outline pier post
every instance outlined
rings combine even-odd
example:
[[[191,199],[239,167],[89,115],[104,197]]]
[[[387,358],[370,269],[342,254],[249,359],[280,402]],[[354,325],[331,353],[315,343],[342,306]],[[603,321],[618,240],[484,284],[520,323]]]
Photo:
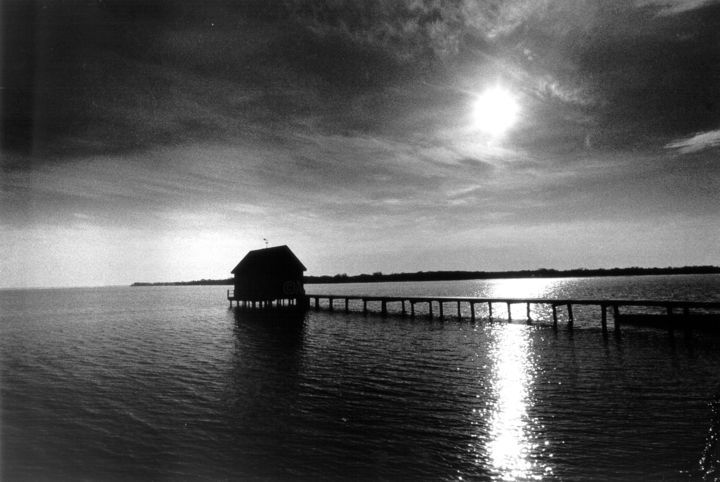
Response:
[[[556,329],[557,329],[558,325],[557,312],[557,308],[555,304],[552,304],[552,308],[553,324],[553,328]]]
[[[363,299],[363,314],[367,314],[367,300],[365,299]]]
[[[567,305],[568,315],[568,328],[572,330],[573,328],[574,322],[574,318],[572,308],[572,304],[568,303]]]
[[[406,316],[407,313],[406,312],[405,300],[402,300],[401,303],[402,305],[401,310],[401,314],[403,317]]]
[[[381,309],[382,315],[387,315],[387,310],[386,301],[383,300],[381,303]]]
[[[345,313],[348,313],[349,311],[349,298],[345,298]]]
[[[333,311],[334,310],[333,301],[334,303],[334,298],[330,297],[328,299],[329,307],[329,311]]]
[[[433,311],[432,300],[430,300],[429,302],[428,300],[429,308],[429,314],[432,319],[433,315]]]
[[[607,334],[607,307],[605,304],[601,304],[601,322],[602,330],[604,334]]]
[[[492,321],[493,314],[492,309],[492,302],[488,302],[488,317],[489,321]]]
[[[614,330],[616,334],[620,334],[620,319],[619,306],[617,305],[613,305]]]
[[[474,322],[475,320],[475,304],[474,302],[470,302],[470,311],[471,321]]]
[[[411,317],[414,318],[415,316],[415,307],[414,309],[415,303],[412,301],[410,301]]]
[[[690,313],[690,308],[683,306],[683,317],[682,322],[685,333],[685,338],[689,339],[692,338],[692,324],[689,317]]]
[[[443,309],[443,304],[442,300],[438,300],[439,310],[439,318],[442,319],[444,318]]]
[[[315,310],[319,310],[319,297],[315,297],[314,299],[315,303]]]
[[[511,304],[510,302],[507,302],[508,320],[508,322],[512,322]]]
[[[528,301],[526,308],[527,319],[529,323],[531,320],[531,311],[530,304]]]
[[[684,328],[684,334],[687,340],[690,340],[692,337],[692,324],[689,318],[689,308],[686,306],[682,308],[683,313],[683,317],[682,321]]]

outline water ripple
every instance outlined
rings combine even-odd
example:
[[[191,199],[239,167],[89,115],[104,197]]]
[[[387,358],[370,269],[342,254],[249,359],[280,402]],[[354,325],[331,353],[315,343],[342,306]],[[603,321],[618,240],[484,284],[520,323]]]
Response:
[[[630,329],[619,339],[605,339],[595,330],[564,331],[522,324],[419,320],[319,311],[295,319],[227,311],[222,287],[168,288],[46,291],[39,297],[16,299],[23,294],[0,292],[0,343],[2,414],[2,479],[7,480],[150,480],[300,479],[509,480],[552,479],[565,480],[699,479],[713,473],[709,461],[714,449],[711,406],[720,385],[720,341],[710,338],[671,343],[665,333]],[[564,281],[552,289],[585,290]],[[469,287],[485,293],[500,287]],[[522,289],[540,289],[531,282]],[[600,282],[599,291],[612,289]]]

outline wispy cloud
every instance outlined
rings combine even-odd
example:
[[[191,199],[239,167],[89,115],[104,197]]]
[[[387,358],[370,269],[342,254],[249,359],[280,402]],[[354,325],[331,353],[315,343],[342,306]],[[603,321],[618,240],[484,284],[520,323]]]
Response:
[[[694,10],[718,2],[717,0],[640,0],[636,3],[640,6],[650,6],[659,7],[658,16],[670,16]]]
[[[705,132],[690,137],[677,140],[664,145],[666,149],[677,149],[680,153],[685,154],[692,153],[715,147],[720,145],[720,130],[715,130],[711,131]]]

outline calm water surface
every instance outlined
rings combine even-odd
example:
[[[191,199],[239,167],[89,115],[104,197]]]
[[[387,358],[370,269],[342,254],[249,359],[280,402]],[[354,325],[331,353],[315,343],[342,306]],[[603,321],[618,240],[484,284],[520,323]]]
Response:
[[[228,311],[224,286],[0,291],[1,480],[401,479],[414,480],[691,480],[703,477],[699,462],[705,446],[712,415],[709,404],[720,391],[720,338],[696,336],[692,341],[650,329],[626,329],[620,338],[602,336],[594,311],[576,314],[576,331],[554,330],[542,322],[548,315],[540,309],[533,312],[534,324],[420,318],[414,319],[313,310],[295,319]],[[307,286],[309,292],[478,296],[610,297],[720,300],[720,276],[478,281]]]

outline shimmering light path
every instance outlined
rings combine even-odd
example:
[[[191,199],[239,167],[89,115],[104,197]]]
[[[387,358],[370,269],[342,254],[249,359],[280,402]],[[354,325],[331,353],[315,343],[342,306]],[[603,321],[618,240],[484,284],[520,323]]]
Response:
[[[490,439],[487,444],[493,470],[499,474],[502,480],[524,480],[541,478],[543,472],[532,459],[537,446],[533,438],[529,409],[532,402],[532,393],[534,378],[532,359],[531,335],[526,328],[514,326],[498,332],[490,351],[493,368],[492,388],[495,399],[494,406],[490,415]],[[547,472],[551,472],[551,466],[547,465]]]

